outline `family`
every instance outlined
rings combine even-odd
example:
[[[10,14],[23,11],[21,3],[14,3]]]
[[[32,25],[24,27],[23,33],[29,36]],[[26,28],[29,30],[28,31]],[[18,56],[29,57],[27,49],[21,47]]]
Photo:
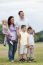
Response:
[[[25,62],[23,61],[28,61],[32,62],[34,59],[34,45],[35,47],[34,41],[34,37],[35,31],[31,28],[33,27],[29,26],[28,22],[27,24],[28,20],[24,17],[24,12],[22,11],[20,11],[18,12],[19,18],[18,22],[15,21],[13,16],[9,16],[8,20],[7,21],[5,20],[2,21],[2,31],[5,37],[4,40],[4,46],[5,46],[7,42],[9,48],[8,53],[8,58],[10,62],[14,62],[15,57],[15,53],[16,53],[18,47],[18,51],[19,61]]]

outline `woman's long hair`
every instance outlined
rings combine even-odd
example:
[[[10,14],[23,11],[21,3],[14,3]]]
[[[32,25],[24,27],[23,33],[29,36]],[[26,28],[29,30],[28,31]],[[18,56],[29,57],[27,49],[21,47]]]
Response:
[[[11,18],[15,18],[12,16],[11,15],[8,19],[8,27],[10,27],[11,23]],[[14,24],[13,25],[14,27]]]

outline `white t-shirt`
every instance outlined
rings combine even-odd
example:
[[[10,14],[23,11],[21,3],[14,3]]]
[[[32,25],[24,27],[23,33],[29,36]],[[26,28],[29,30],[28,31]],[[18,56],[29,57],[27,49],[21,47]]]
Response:
[[[29,45],[34,45],[34,37],[31,33],[30,35],[29,33],[28,38]]]
[[[23,18],[25,19],[21,20],[20,19],[16,22],[17,28],[18,26],[20,30],[21,29],[21,25],[26,25],[27,28],[29,26],[29,22],[28,19]]]
[[[21,36],[20,41],[20,45],[27,45],[27,42],[28,36],[27,32],[22,32],[21,30],[20,34]]]

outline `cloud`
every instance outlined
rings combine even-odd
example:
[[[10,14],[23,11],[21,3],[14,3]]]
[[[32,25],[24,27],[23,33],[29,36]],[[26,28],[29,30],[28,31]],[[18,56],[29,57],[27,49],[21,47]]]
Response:
[[[25,12],[25,16],[28,18],[29,22],[29,24],[37,31],[35,32],[43,30],[43,0],[21,0],[23,1],[19,0],[18,1],[16,0],[0,0],[0,20],[5,19],[6,17],[6,19],[11,15],[13,15],[16,20],[18,13],[19,10],[23,10]]]

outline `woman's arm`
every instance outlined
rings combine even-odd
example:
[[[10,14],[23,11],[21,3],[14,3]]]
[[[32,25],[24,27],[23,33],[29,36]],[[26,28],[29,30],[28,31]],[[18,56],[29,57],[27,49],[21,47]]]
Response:
[[[17,34],[19,39],[21,36],[19,30],[19,28],[16,28]]]

